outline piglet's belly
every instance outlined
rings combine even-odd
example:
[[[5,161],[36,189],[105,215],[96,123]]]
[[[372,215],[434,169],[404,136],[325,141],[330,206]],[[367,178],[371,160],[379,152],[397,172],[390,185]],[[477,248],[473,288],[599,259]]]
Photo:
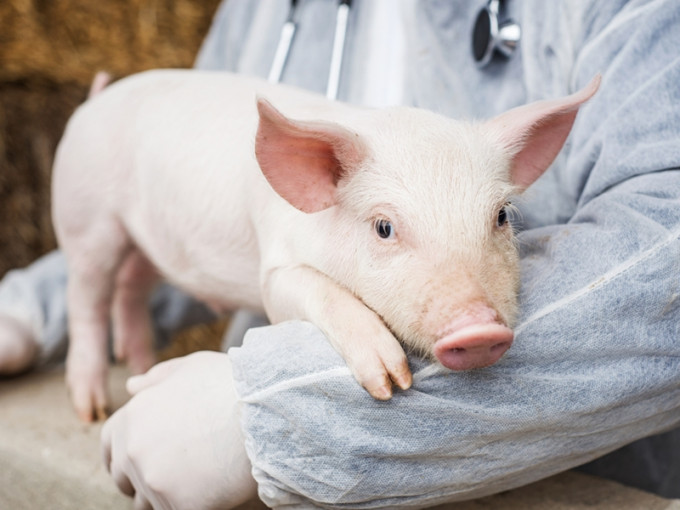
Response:
[[[193,268],[183,272],[160,272],[170,283],[183,290],[192,296],[210,306],[214,311],[221,313],[238,308],[244,307],[258,311],[263,311],[263,307],[257,275],[257,271],[243,269],[238,271],[233,269],[229,271],[224,271],[219,274],[205,273]]]
[[[212,236],[208,238],[198,238],[189,234],[181,235],[157,225],[155,233],[148,229],[136,229],[131,225],[137,247],[143,252],[162,278],[195,298],[208,304],[216,311],[224,311],[242,307],[258,310],[263,310],[259,279],[259,255],[253,243],[249,242],[249,235],[230,242],[226,237]]]

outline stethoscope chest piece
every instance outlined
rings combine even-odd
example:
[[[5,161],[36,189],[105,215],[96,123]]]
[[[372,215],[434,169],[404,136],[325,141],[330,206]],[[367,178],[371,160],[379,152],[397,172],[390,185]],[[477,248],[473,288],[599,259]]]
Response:
[[[521,36],[520,26],[510,19],[499,23],[500,0],[489,0],[487,6],[480,10],[475,22],[472,37],[472,50],[477,66],[481,68],[487,66],[491,61],[496,51],[506,57],[510,57],[516,48]]]

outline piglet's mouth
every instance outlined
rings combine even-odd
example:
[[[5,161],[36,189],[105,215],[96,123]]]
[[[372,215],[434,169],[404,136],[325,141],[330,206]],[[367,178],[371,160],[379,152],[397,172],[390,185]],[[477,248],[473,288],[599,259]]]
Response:
[[[485,367],[489,366],[497,362],[510,347],[514,338],[514,332],[504,325],[496,323],[471,324],[450,333],[436,341],[434,345],[434,354],[441,364],[451,370],[459,371]]]

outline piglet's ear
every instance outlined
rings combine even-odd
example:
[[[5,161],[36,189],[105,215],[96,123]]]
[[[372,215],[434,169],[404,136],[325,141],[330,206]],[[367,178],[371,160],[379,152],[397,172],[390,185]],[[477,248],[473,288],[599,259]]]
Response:
[[[256,138],[255,149],[256,158],[264,175],[274,190],[283,198],[296,208],[307,213],[317,212],[337,204],[336,193],[338,182],[352,173],[365,157],[364,147],[357,135],[336,124],[328,122],[306,122],[289,120],[264,99],[258,97],[257,106],[260,119]]]
[[[557,156],[568,136],[580,106],[594,95],[599,87],[601,79],[599,73],[586,87],[569,96],[553,100],[540,101],[515,108],[489,121],[492,132],[497,134],[502,144],[511,156],[511,178],[513,183],[524,190],[544,173]]]

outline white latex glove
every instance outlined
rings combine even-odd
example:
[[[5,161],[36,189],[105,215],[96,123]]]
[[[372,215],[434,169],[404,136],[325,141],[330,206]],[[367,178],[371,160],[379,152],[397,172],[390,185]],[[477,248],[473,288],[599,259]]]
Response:
[[[126,387],[134,397],[105,423],[101,437],[104,461],[120,490],[134,498],[136,509],[225,509],[234,507],[256,496],[256,484],[251,475],[251,466],[245,452],[239,417],[237,397],[233,383],[231,361],[225,353],[199,352],[156,365],[145,374],[130,378]]]

